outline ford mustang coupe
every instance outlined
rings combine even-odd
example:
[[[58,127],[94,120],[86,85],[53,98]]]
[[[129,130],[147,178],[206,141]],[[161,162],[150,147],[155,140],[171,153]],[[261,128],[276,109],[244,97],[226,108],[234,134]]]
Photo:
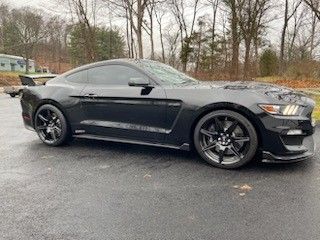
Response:
[[[75,137],[149,145],[185,150],[195,149],[204,160],[217,167],[226,168],[237,168],[256,158],[266,162],[289,162],[302,160],[311,157],[314,153],[312,112],[315,105],[314,101],[302,94],[285,88],[253,82],[235,82],[212,85],[202,83],[162,63],[146,60],[121,59],[99,62],[83,66],[65,73],[47,82],[46,86],[36,86],[25,89],[21,98],[22,116],[26,127],[35,130],[42,141],[47,145],[56,146],[63,144]]]

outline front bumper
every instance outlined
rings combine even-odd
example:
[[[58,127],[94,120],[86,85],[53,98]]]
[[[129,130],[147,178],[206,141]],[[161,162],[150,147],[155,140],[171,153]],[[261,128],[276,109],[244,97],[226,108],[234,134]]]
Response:
[[[297,162],[301,161],[306,160],[314,156],[315,152],[316,145],[314,142],[313,136],[309,136],[304,138],[301,146],[299,146],[299,147],[304,150],[300,153],[294,152],[289,153],[289,152],[284,155],[276,155],[272,153],[267,151],[263,151],[262,156],[262,162],[269,163],[286,163]]]
[[[266,114],[261,114],[260,119],[264,129],[261,140],[262,144],[262,162],[284,163],[301,161],[312,157],[315,152],[315,143],[312,135],[314,134],[315,128],[312,118],[313,105],[309,105],[305,107],[305,112],[300,116],[274,116]]]

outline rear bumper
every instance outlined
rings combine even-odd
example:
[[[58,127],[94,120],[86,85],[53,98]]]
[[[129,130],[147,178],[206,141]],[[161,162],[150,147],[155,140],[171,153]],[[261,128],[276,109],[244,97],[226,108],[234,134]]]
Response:
[[[313,136],[307,136],[309,137],[305,137],[301,146],[301,149],[305,149],[304,150],[298,153],[293,151],[292,152],[288,152],[284,155],[276,155],[272,153],[267,151],[263,151],[262,156],[262,162],[271,163],[286,163],[297,162],[309,159],[314,156],[316,146],[314,142]]]
[[[34,130],[31,117],[30,116],[30,115],[23,113],[22,114],[23,122],[26,129],[34,131]]]

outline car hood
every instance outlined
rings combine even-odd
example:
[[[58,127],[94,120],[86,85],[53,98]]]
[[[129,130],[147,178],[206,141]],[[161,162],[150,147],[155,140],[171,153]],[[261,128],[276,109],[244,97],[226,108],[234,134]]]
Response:
[[[271,84],[256,82],[238,82],[234,83],[228,83],[222,86],[225,89],[230,89],[249,91],[253,91],[260,94],[264,94],[265,96],[270,97],[279,101],[281,101],[299,104],[305,104],[312,105],[314,104],[313,100],[309,98],[306,94],[300,91],[296,91],[292,89],[285,87]]]
[[[281,102],[286,102],[298,104],[303,105],[315,105],[314,101],[308,97],[305,93],[288,88],[272,84],[262,83],[260,82],[246,81],[228,82],[218,81],[213,82],[200,82],[197,84],[190,86],[190,87],[198,89],[204,88],[216,90],[236,91],[251,92],[255,94],[262,95],[265,97]]]

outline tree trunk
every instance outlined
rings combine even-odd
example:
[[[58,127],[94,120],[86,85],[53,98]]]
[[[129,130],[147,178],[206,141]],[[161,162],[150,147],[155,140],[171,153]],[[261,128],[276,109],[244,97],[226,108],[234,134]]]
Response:
[[[128,57],[130,58],[132,57],[131,54],[130,37],[129,28],[128,11],[127,8],[125,9],[126,11],[126,36],[128,51]]]
[[[232,44],[232,57],[230,73],[232,79],[234,80],[238,79],[239,73],[239,41],[238,24],[238,20],[236,10],[236,6],[232,7],[232,15],[231,24]]]
[[[280,68],[279,70],[280,74],[283,74],[285,69],[284,55],[285,49],[285,42],[286,32],[288,25],[288,0],[286,0],[285,3],[285,9],[284,22],[281,35],[281,41],[280,52],[280,56],[279,60],[280,64],[279,66]]]
[[[135,51],[134,47],[134,43],[133,32],[133,27],[131,23],[130,24],[130,32],[131,44],[130,42],[131,46],[131,57],[134,58],[135,58],[134,49]]]
[[[28,74],[29,72],[29,58],[28,57],[25,59],[26,67],[25,73]]]
[[[165,51],[163,38],[162,27],[160,24],[160,30],[159,28],[160,34],[160,38],[162,53],[162,62],[165,63],[166,62],[165,59]]]
[[[316,27],[317,19],[316,14],[313,14],[312,21],[312,29],[311,36],[310,51],[310,59],[313,59],[313,54],[315,46],[314,41],[315,43],[315,37]]]
[[[150,36],[151,52],[151,60],[154,60],[155,58],[154,42],[153,35],[153,24],[152,15],[150,18]]]
[[[143,59],[144,55],[143,57],[143,49],[142,34],[142,30],[140,29],[139,28],[137,34],[138,50],[138,55],[140,59]]]
[[[142,59],[143,59],[143,45],[142,32],[142,28],[143,20],[144,10],[142,4],[142,0],[138,0],[137,3],[137,27],[136,32],[138,44],[138,48],[139,58]]]
[[[254,76],[258,76],[259,72],[259,41],[257,36],[255,36],[254,41],[254,53],[255,57],[254,70]]]
[[[249,40],[245,40],[245,54],[244,71],[244,76],[243,74],[244,80],[249,80],[250,74],[250,57],[251,45],[251,41]]]
[[[213,16],[212,23],[212,33],[211,40],[212,44],[211,49],[210,66],[211,74],[215,73],[214,72],[214,52],[215,36],[216,24],[217,10],[219,2],[219,0],[215,0],[217,1],[214,3],[212,3]]]

